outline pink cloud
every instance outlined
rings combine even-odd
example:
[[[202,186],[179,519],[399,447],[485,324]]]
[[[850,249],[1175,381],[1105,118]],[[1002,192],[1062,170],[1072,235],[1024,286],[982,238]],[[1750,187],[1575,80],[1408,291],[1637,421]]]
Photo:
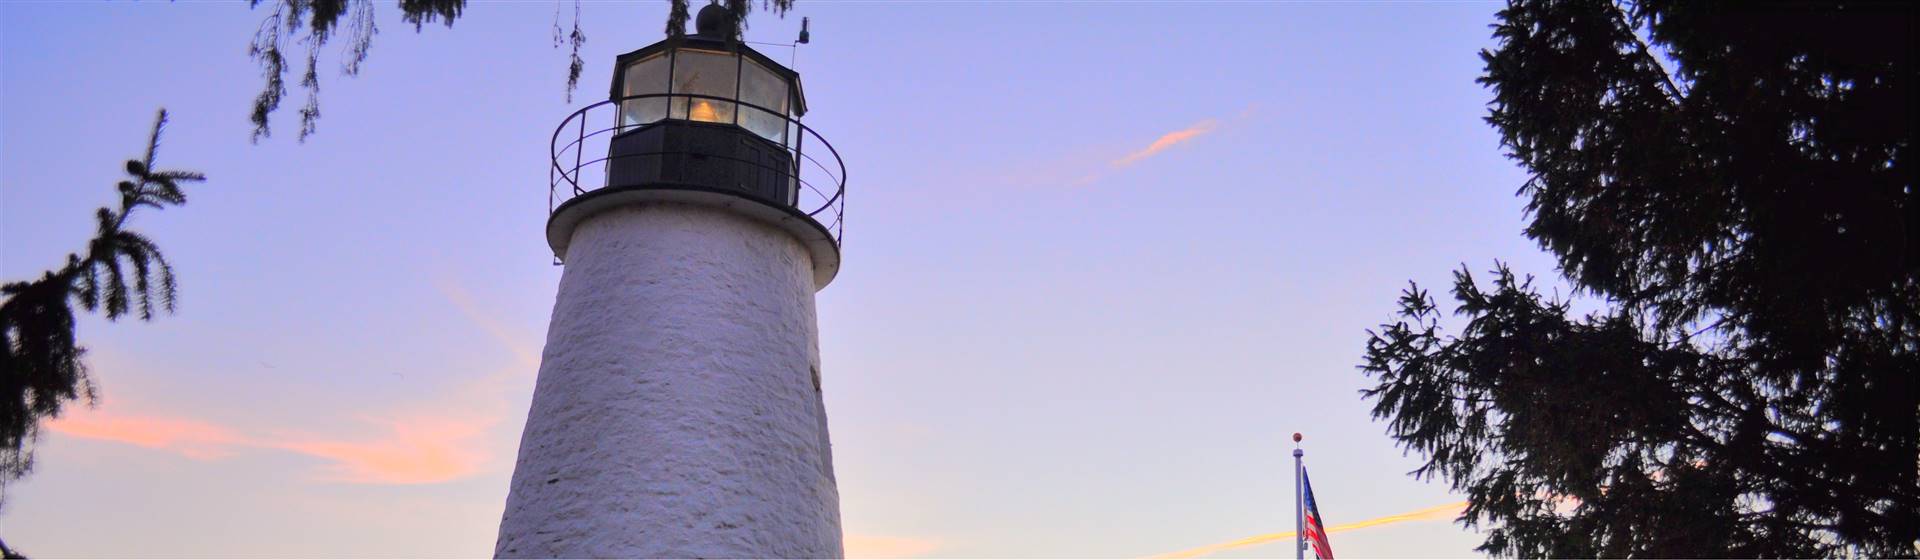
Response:
[[[452,280],[444,278],[434,283],[439,292],[476,327],[488,334],[514,357],[518,364],[534,368],[538,368],[538,349],[531,347],[528,341],[537,339],[508,327],[491,314],[486,312],[462,286]]]
[[[1256,117],[1258,106],[1250,104],[1234,114],[1216,118],[1207,118],[1186,127],[1162,134],[1144,147],[1124,154],[1117,158],[1112,155],[1120,151],[1113,145],[1086,146],[1049,158],[1028,162],[1010,162],[1006,166],[1013,171],[994,177],[1005,183],[1029,185],[1084,187],[1099,182],[1107,177],[1139,162],[1201,137]]]
[[[248,441],[236,431],[224,426],[193,419],[115,414],[98,409],[78,409],[51,421],[45,426],[54,432],[79,438],[115,442],[174,452],[193,459],[208,460],[221,458],[231,454],[235,447],[247,445]]]
[[[328,461],[317,478],[322,481],[367,484],[424,484],[446,482],[479,473],[489,457],[483,437],[496,418],[487,417],[421,416],[385,422],[385,434],[371,438],[314,437],[286,440],[246,435],[236,429],[201,420],[167,416],[123,414],[103,405],[99,408],[77,410],[46,424],[53,432],[71,437],[128,444],[173,453],[199,460],[225,459],[239,449],[272,449],[292,452]]]
[[[1326,527],[1326,532],[1330,534],[1362,529],[1383,525],[1417,521],[1452,520],[1461,514],[1467,505],[1466,500],[1424,508],[1408,512]],[[1158,555],[1153,558],[1170,559],[1183,559],[1204,557],[1217,552],[1242,548],[1295,538],[1296,531],[1286,531],[1260,535]]]
[[[909,558],[922,556],[938,548],[940,544],[939,540],[925,538],[852,534],[846,534],[843,541],[846,558]]]
[[[1209,118],[1185,128],[1164,134],[1143,149],[1128,154],[1111,162],[1113,167],[1125,167],[1162,152],[1172,147],[1189,141],[1202,135],[1212,132],[1218,125],[1217,120]]]
[[[396,411],[372,416],[375,430],[356,433],[311,433],[289,425],[242,430],[199,419],[129,412],[124,403],[77,409],[46,425],[55,433],[73,437],[129,444],[203,460],[221,459],[242,448],[296,453],[324,461],[313,477],[319,481],[358,484],[434,484],[470,477],[485,470],[499,450],[487,436],[507,415],[506,395],[519,384],[515,383],[537,367],[537,355],[526,342],[534,337],[521,336],[483,310],[462,287],[451,281],[436,282],[441,293],[468,321],[510,353],[512,362],[487,375],[471,377],[431,400],[403,405]]]
[[[451,481],[478,473],[489,459],[483,437],[495,419],[426,416],[385,422],[387,434],[370,440],[325,438],[305,439],[272,444],[273,447],[328,460],[330,464],[322,468],[320,479],[324,481],[366,484],[427,484]]]

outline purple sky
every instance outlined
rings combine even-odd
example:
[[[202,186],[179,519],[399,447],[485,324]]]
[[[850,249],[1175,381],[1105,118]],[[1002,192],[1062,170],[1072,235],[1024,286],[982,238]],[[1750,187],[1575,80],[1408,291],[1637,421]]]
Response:
[[[1501,156],[1476,77],[1497,3],[895,3],[800,0],[788,18],[752,17],[749,40],[789,42],[807,15],[815,39],[796,53],[815,127],[845,156],[850,176],[843,272],[819,297],[824,380],[850,554],[892,556],[1148,556],[1292,529],[1289,433],[1303,431],[1321,512],[1333,526],[1454,503],[1444,484],[1405,477],[1419,462],[1400,453],[1357,395],[1364,330],[1388,319],[1409,278],[1443,293],[1450,269],[1508,260],[1516,270],[1552,277],[1552,263],[1521,235],[1520,171]],[[320,132],[303,145],[295,141],[301,92],[293,87],[270,139],[249,145],[247,113],[260,79],[244,48],[265,13],[238,2],[0,2],[0,280],[23,280],[59,263],[90,235],[92,209],[111,202],[122,161],[137,154],[156,108],[173,111],[160,166],[207,172],[185,207],[137,216],[132,226],[157,240],[181,277],[180,313],[146,323],[83,319],[80,331],[104,399],[45,434],[37,472],[8,489],[0,537],[38,556],[479,556],[490,554],[558,276],[543,238],[548,137],[565,115],[606,91],[614,55],[657,41],[665,3],[590,2],[583,6],[586,70],[575,102],[564,101],[565,53],[550,47],[555,2],[473,2],[452,30],[433,24],[417,34],[380,0],[380,33],[361,77],[338,77],[338,43],[325,51]],[[1442,520],[1389,524],[1333,535],[1341,556],[1469,556],[1479,537]],[[1284,544],[1219,551],[1218,556],[1290,556]],[[761,47],[773,59],[793,59],[786,47]]]

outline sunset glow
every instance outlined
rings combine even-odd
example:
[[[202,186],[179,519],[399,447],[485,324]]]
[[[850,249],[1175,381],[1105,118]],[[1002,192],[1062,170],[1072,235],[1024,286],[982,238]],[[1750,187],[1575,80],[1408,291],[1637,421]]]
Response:
[[[1403,522],[1434,520],[1449,520],[1457,517],[1466,508],[1467,502],[1461,501],[1453,503],[1392,515],[1327,527],[1327,533],[1336,533]],[[1183,558],[1196,558],[1223,551],[1264,544],[1296,537],[1295,530],[1254,536],[1227,542],[1193,548],[1154,557],[1157,558],[1176,559]]]
[[[818,390],[801,403],[823,407],[844,553],[851,558],[1130,558],[1245,537],[1192,554],[1278,555],[1292,481],[1275,434],[1302,431],[1330,525],[1459,501],[1447,484],[1406,477],[1423,459],[1401,453],[1358,395],[1360,345],[1410,278],[1427,285],[1464,259],[1509,258],[1516,269],[1551,270],[1556,261],[1518,234],[1524,174],[1500,152],[1477,76],[1496,4],[801,2],[785,18],[756,4],[742,43],[804,76],[808,139],[787,135],[810,186],[833,192],[815,164],[845,183],[844,269],[798,322],[715,321],[715,330],[818,324],[804,350],[818,359],[787,371]],[[351,3],[329,44],[304,43],[316,13],[262,27],[281,2],[0,2],[0,282],[30,281],[82,251],[129,158],[142,157],[157,109],[169,111],[160,167],[206,173],[183,207],[137,214],[133,227],[163,248],[178,277],[178,312],[115,320],[76,307],[76,334],[101,402],[70,405],[39,431],[33,473],[5,487],[0,539],[31,557],[480,558],[493,556],[541,368],[547,364],[562,276],[548,236],[557,139],[607,143],[613,117],[559,130],[581,108],[609,100],[618,57],[662,39],[666,3],[580,3],[578,83],[569,85],[571,47],[552,48],[553,27],[572,28],[576,10],[550,3],[468,2],[455,25],[409,23],[393,3]],[[1483,535],[1444,523],[1384,520],[1334,545],[1350,557],[1470,556]],[[254,138],[250,110],[267,83],[249,43],[276,28],[286,40],[285,96],[267,137]],[[359,74],[341,75],[354,21],[378,25]],[[321,83],[314,133],[301,141],[308,53]],[[660,101],[660,113],[728,119],[734,105]],[[606,167],[600,147],[563,156],[567,166]],[[574,341],[601,345],[642,335],[624,327]],[[765,353],[745,346],[710,358],[721,366]],[[629,320],[691,310],[667,299]],[[677,381],[609,388],[631,393],[685,388]],[[668,333],[661,346],[688,345],[694,333]],[[633,355],[607,355],[618,368],[642,367]],[[808,17],[812,41],[793,44]]]

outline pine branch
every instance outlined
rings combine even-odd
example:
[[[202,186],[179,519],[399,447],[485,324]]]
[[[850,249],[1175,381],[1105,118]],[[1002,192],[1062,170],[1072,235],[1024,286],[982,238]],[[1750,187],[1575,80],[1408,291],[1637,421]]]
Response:
[[[248,53],[260,66],[265,83],[261,92],[255,99],[250,117],[254,127],[250,140],[256,144],[261,138],[270,136],[269,115],[278,108],[286,90],[284,83],[285,59],[281,52],[282,39],[281,31],[284,21],[284,4],[276,3],[275,8],[262,22],[249,46]]]
[[[38,280],[0,285],[0,305],[0,379],[6,380],[0,393],[0,502],[5,500],[5,484],[30,472],[40,420],[57,417],[66,402],[78,399],[90,405],[97,395],[82,358],[86,351],[76,343],[73,303],[91,311],[103,311],[110,320],[135,311],[142,320],[152,320],[155,307],[171,312],[175,307],[177,284],[171,266],[151,239],[125,228],[135,208],[143,206],[158,208],[185,203],[178,183],[205,180],[199,172],[154,170],[167,117],[163,109],[157,115],[142,158],[125,162],[129,179],[115,184],[120,200],[119,211],[102,207],[95,212],[96,232],[83,254],[70,254],[64,267],[43,273]]]
[[[334,35],[344,16],[347,22],[348,43],[342,57],[342,75],[357,76],[369,54],[372,38],[378,33],[372,0],[253,0],[252,6],[257,7],[264,1],[273,2],[273,10],[263,20],[248,49],[249,55],[260,65],[264,82],[261,93],[255,99],[250,117],[254,127],[251,138],[254,143],[271,135],[270,120],[286,93],[286,40],[291,38],[306,47],[306,63],[299,84],[307,95],[300,110],[300,142],[316,133],[321,111],[319,97],[320,79],[317,71],[319,52]],[[421,31],[426,23],[441,22],[451,28],[464,9],[466,0],[400,0],[403,21],[415,25],[416,32]]]
[[[669,13],[665,25],[665,34],[671,38],[684,37],[686,24],[691,17],[689,5],[689,0],[670,0]]]
[[[1658,76],[1664,86],[1663,90],[1670,105],[1676,106],[1685,99],[1685,92],[1679,88],[1665,68],[1651,52],[1647,44],[1635,31],[1636,27],[1631,23],[1630,9],[1618,3],[1614,3],[1612,13],[1615,25],[1619,27],[1630,40],[1637,54],[1650,71]]]
[[[372,0],[353,0],[352,14],[348,23],[349,30],[348,43],[342,62],[342,75],[355,76],[359,74],[362,65],[368,57],[372,39],[378,32]]]

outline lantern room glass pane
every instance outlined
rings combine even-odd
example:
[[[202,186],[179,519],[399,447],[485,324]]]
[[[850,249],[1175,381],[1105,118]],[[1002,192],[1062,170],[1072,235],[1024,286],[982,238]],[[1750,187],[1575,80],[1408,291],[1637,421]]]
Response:
[[[627,66],[622,82],[622,96],[628,96],[666,93],[668,84],[669,60],[663,53],[638,61]],[[666,97],[628,100],[622,102],[620,125],[623,131],[626,127],[655,122],[667,117],[668,103]]]
[[[732,100],[737,96],[736,80],[739,70],[739,58],[731,54],[694,50],[678,50],[673,70],[672,94],[694,94],[714,96]],[[734,123],[735,103],[713,99],[674,97],[672,101],[671,117],[703,122]]]
[[[784,77],[749,59],[744,61],[741,71],[740,100],[745,103],[772,110],[768,112],[755,107],[741,106],[740,125],[762,137],[785,145],[789,96],[787,82]]]

